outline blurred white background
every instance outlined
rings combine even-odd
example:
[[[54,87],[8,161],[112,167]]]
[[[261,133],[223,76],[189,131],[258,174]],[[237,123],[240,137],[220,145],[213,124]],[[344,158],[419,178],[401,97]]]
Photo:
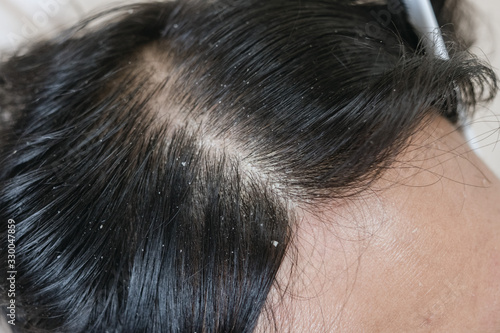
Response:
[[[491,63],[496,73],[500,76],[500,1],[496,0],[474,0],[473,3],[477,10],[476,17],[478,42],[472,50],[475,54]],[[500,178],[500,93],[494,102],[478,110],[472,127],[476,137],[475,141],[480,148],[478,153],[496,173]]]
[[[64,27],[94,11],[99,8],[132,2],[133,0],[49,0],[0,0],[0,50],[7,50],[12,49],[19,43],[35,39],[41,36],[49,36]],[[479,154],[496,172],[500,177],[500,147],[497,147],[497,143],[500,139],[500,95],[494,103],[481,108],[475,117],[473,126],[474,142]],[[475,0],[474,4],[478,10],[476,14],[480,19],[477,19],[479,40],[478,44],[473,50],[478,56],[491,62],[496,70],[500,67],[500,21],[495,19],[500,12],[500,1],[486,0]]]

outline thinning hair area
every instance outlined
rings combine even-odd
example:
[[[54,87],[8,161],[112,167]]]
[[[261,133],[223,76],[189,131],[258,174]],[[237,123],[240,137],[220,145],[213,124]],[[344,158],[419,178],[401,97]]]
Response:
[[[253,332],[260,321],[269,332],[280,326],[273,314],[280,301],[267,300],[272,289],[281,295],[287,292],[287,282],[276,278],[282,262],[294,257],[294,232],[303,210],[314,213],[326,202],[347,200],[362,193],[383,171],[389,169],[411,135],[432,115],[444,116],[458,127],[479,101],[491,100],[497,88],[494,72],[468,52],[469,41],[458,37],[456,19],[461,18],[457,1],[433,1],[452,58],[445,61],[425,52],[401,8],[392,10],[389,24],[378,23],[372,13],[386,10],[391,1],[281,0],[221,1],[178,1],[143,3],[107,10],[50,39],[25,47],[0,65],[0,130],[0,176],[1,262],[7,262],[7,219],[16,220],[17,286],[15,332]],[[2,310],[7,304],[5,279],[0,283]],[[378,31],[366,28],[375,21]]]

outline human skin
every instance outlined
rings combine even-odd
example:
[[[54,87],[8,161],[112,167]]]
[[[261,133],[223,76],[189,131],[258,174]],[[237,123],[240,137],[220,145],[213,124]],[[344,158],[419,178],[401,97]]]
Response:
[[[500,182],[468,146],[460,132],[444,119],[435,116],[412,136],[408,148],[401,153],[392,167],[365,192],[355,198],[339,201],[332,201],[324,206],[300,210],[293,245],[278,274],[279,285],[287,290],[274,288],[269,297],[269,306],[274,309],[281,332],[500,332]],[[258,331],[271,331],[262,319]]]

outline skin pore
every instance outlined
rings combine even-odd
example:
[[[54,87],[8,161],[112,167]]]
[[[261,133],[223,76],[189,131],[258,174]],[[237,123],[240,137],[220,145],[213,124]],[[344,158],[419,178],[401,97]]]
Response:
[[[286,291],[274,289],[270,296],[270,303],[275,311],[282,332],[500,332],[500,182],[471,150],[458,130],[443,118],[435,117],[412,136],[410,146],[399,155],[393,169],[389,170],[367,191],[358,197],[313,213],[303,210],[298,223],[294,246],[280,270],[278,278],[281,287],[287,286]],[[263,324],[260,331],[269,331]]]

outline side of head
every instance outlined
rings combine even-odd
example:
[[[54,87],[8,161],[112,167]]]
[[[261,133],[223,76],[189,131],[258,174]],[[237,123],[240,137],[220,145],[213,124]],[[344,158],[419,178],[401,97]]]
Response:
[[[0,140],[0,218],[16,220],[16,241],[18,326],[20,332],[156,332],[251,332],[262,313],[273,324],[273,307],[267,301],[270,289],[286,290],[275,278],[286,253],[293,253],[293,235],[302,210],[312,211],[330,200],[342,201],[363,191],[391,164],[411,134],[432,114],[457,120],[457,88],[464,107],[473,107],[480,98],[488,99],[496,84],[494,73],[457,46],[448,63],[425,54],[401,11],[393,12],[390,25],[380,25],[380,34],[373,37],[365,27],[385,5],[340,1],[185,1],[155,2],[124,7],[92,18],[54,40],[33,45],[27,52],[3,63],[0,70],[2,129]],[[8,230],[1,222],[2,243]],[[7,262],[7,252],[1,251],[2,262]],[[442,18],[451,15],[443,9]]]

